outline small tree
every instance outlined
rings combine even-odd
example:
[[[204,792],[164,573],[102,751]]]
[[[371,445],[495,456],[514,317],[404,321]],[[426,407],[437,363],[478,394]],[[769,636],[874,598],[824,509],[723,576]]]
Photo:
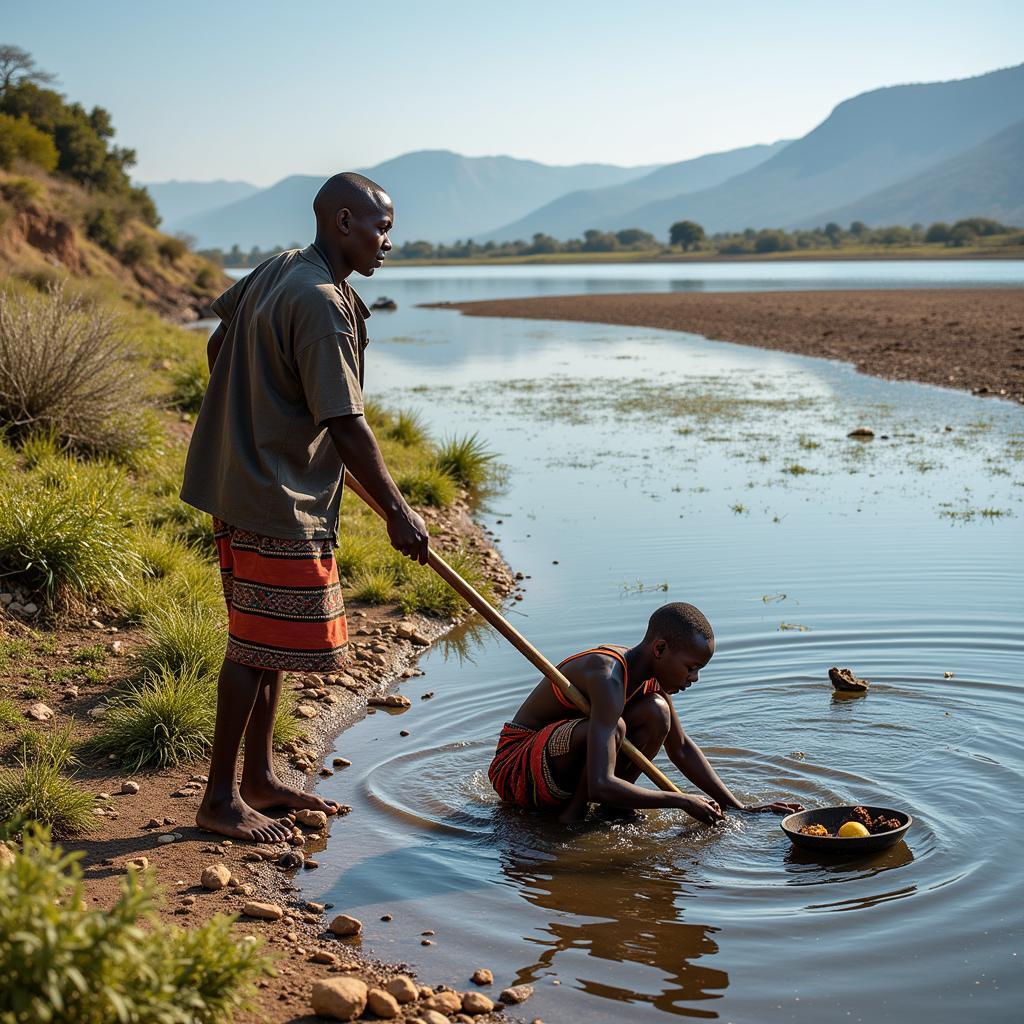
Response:
[[[37,67],[31,54],[17,46],[0,44],[0,95],[9,87],[24,82],[31,82],[39,85],[52,83],[56,80],[56,76]]]
[[[670,229],[670,245],[680,245],[685,252],[698,247],[705,237],[705,231],[701,225],[688,219],[674,223]]]
[[[828,238],[833,248],[839,247],[843,231],[839,224],[830,221],[824,228],[824,233]]]
[[[944,222],[935,222],[929,226],[924,237],[925,242],[931,244],[943,244],[950,242],[950,228],[948,224]]]

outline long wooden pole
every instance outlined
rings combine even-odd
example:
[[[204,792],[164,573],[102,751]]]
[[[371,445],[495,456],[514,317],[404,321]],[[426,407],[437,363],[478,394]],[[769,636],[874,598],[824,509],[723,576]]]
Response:
[[[428,551],[428,565],[547,678],[552,681],[584,716],[589,715],[590,706],[584,694],[577,688],[540,652],[523,636],[438,554],[431,547]],[[670,792],[681,792],[678,787],[637,748],[628,739],[624,739],[620,749],[641,768],[643,773],[661,789]],[[351,473],[346,472],[345,484],[377,515],[386,520],[385,513]]]

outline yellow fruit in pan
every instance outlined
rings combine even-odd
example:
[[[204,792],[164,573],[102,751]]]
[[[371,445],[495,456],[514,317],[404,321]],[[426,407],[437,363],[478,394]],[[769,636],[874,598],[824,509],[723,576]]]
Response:
[[[867,828],[859,822],[853,821],[848,821],[841,826],[838,832],[838,837],[843,838],[861,838],[868,837],[870,834]]]

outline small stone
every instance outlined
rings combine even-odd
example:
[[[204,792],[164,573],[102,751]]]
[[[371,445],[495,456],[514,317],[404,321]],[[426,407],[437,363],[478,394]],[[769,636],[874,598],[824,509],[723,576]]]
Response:
[[[131,781],[125,781],[122,785],[120,790],[121,794],[130,795],[134,795],[140,792],[140,786],[137,782]]]
[[[75,685],[70,685],[64,690],[62,695],[63,699],[76,699],[79,695],[79,687]]]
[[[122,640],[116,640],[111,643],[111,653],[116,656],[121,656],[124,652],[124,645]]]
[[[309,703],[301,702],[296,707],[294,712],[296,717],[307,719],[314,718],[317,714],[317,710],[315,706]]]
[[[387,912],[386,914],[382,915],[380,919],[383,922],[390,922],[393,920],[393,916]]]
[[[307,857],[304,861],[303,868],[309,870],[317,869],[319,866],[319,862],[312,858]]]
[[[312,901],[306,901],[303,905],[306,910],[315,914],[321,914],[325,911],[325,906],[324,904]]]
[[[110,794],[106,792],[101,792],[96,795],[96,800],[109,801],[111,798]]]
[[[304,855],[299,850],[289,850],[279,856],[277,862],[278,866],[286,870],[296,869],[302,867],[305,861]]]
[[[431,946],[435,943],[430,939],[421,939],[421,946]]]
[[[327,827],[327,814],[323,811],[311,809],[301,809],[296,812],[296,821],[305,826],[315,829],[321,830]]]
[[[874,438],[875,434],[872,428],[865,426],[859,426],[847,434],[847,438],[856,438],[869,439]]]
[[[406,975],[399,975],[385,983],[384,989],[396,998],[398,1002],[403,1004],[415,1001],[419,995],[419,990],[412,980]]]
[[[29,615],[33,615],[37,613],[39,609],[37,605],[33,602],[29,602],[23,606],[22,610],[24,614]]]
[[[314,982],[311,993],[311,1004],[315,1013],[337,1020],[350,1021],[360,1016],[366,1007],[368,990],[366,984],[357,978],[346,976],[326,978]]]
[[[125,870],[132,869],[139,871],[146,870],[149,866],[149,860],[144,855],[136,858],[128,860],[124,863]]]
[[[325,950],[318,950],[311,956],[311,961],[315,963],[333,965],[337,964],[338,960],[335,954]]]
[[[500,993],[499,998],[502,1003],[513,1005],[520,1004],[533,995],[534,990],[533,986],[524,984],[506,988]]]
[[[389,694],[379,697],[373,697],[368,700],[368,705],[392,708],[408,708],[412,705],[410,699],[400,694]]]
[[[473,1015],[492,1012],[494,1008],[494,1002],[482,993],[474,991],[468,991],[462,996],[461,1008],[464,1012]]]
[[[176,833],[166,833],[157,837],[157,842],[160,844],[170,844],[182,837]]]
[[[954,679],[954,673],[950,671],[944,671],[943,675],[944,679]]]
[[[867,692],[869,685],[868,681],[856,677],[850,669],[846,668],[831,667],[828,671],[829,678],[834,689],[843,692]]]
[[[434,991],[430,986],[418,986],[418,997],[421,999],[427,999],[434,995]]]
[[[414,645],[425,647],[430,646],[431,642],[429,638],[418,632],[414,632],[409,638]]]
[[[342,768],[351,766],[351,761],[341,756],[333,758],[332,763],[335,768]]]
[[[458,993],[451,991],[439,991],[425,1001],[425,1005],[429,1008],[447,1014],[455,1013],[461,1010],[462,1006],[462,999]]]
[[[428,700],[434,697],[434,691],[428,691],[421,695],[421,700]]]
[[[216,864],[205,867],[202,872],[200,881],[203,888],[209,891],[216,891],[222,889],[227,886],[231,878],[231,873],[229,868],[224,864]]]
[[[148,829],[152,829],[161,827],[162,822],[155,818],[151,818],[144,827]]]
[[[480,985],[488,985],[493,983],[493,974],[491,970],[486,968],[477,968],[471,977],[471,981],[475,984]]]
[[[335,917],[331,922],[329,926],[329,931],[334,934],[340,936],[347,936],[358,935],[362,929],[362,923],[356,918],[343,914]]]
[[[421,935],[426,936],[433,937],[436,933],[433,929],[429,929],[421,932]]]
[[[86,711],[89,718],[96,719],[101,719],[107,714],[107,707],[103,705],[98,705]],[[113,754],[108,755],[108,760],[115,761],[117,760],[117,755]]]
[[[377,1016],[384,1019],[392,1019],[400,1016],[400,1009],[399,1004],[395,996],[384,990],[377,988],[368,990],[367,999],[367,1006],[370,1011]]]
[[[42,722],[47,722],[54,718],[55,712],[45,704],[41,702],[37,702],[29,707],[25,713],[26,717]]]
[[[403,737],[408,737],[411,733],[407,730],[400,730],[399,736]]]
[[[196,896],[188,895],[182,898],[182,905],[190,906],[194,905],[196,901]]]
[[[244,904],[241,913],[245,916],[272,921],[280,920],[284,915],[283,909],[278,904],[251,901]]]
[[[420,1012],[419,1017],[425,1024],[451,1024],[450,1018],[442,1013],[430,1008],[426,1008]]]

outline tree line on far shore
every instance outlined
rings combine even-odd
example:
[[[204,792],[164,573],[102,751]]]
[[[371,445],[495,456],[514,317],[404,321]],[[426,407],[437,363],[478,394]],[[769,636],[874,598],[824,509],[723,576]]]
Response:
[[[980,239],[998,236],[1005,245],[1024,245],[1024,230],[988,218],[974,217],[952,222],[872,227],[856,220],[845,229],[833,221],[821,227],[788,231],[780,228],[752,229],[707,235],[700,224],[685,219],[670,226],[668,246],[649,232],[634,228],[610,232],[590,229],[580,238],[561,241],[543,233],[536,233],[531,240],[477,243],[471,240],[435,244],[424,240],[409,241],[395,247],[390,258],[397,260],[440,260],[466,258],[513,258],[548,254],[627,253],[668,254],[676,250],[722,255],[764,255],[782,252],[851,249],[870,247],[892,248],[927,245],[959,248],[978,244]],[[280,246],[262,250],[256,245],[247,252],[236,244],[228,251],[218,248],[198,250],[200,255],[224,267],[253,267],[287,247]],[[297,241],[286,248],[302,247]]]

